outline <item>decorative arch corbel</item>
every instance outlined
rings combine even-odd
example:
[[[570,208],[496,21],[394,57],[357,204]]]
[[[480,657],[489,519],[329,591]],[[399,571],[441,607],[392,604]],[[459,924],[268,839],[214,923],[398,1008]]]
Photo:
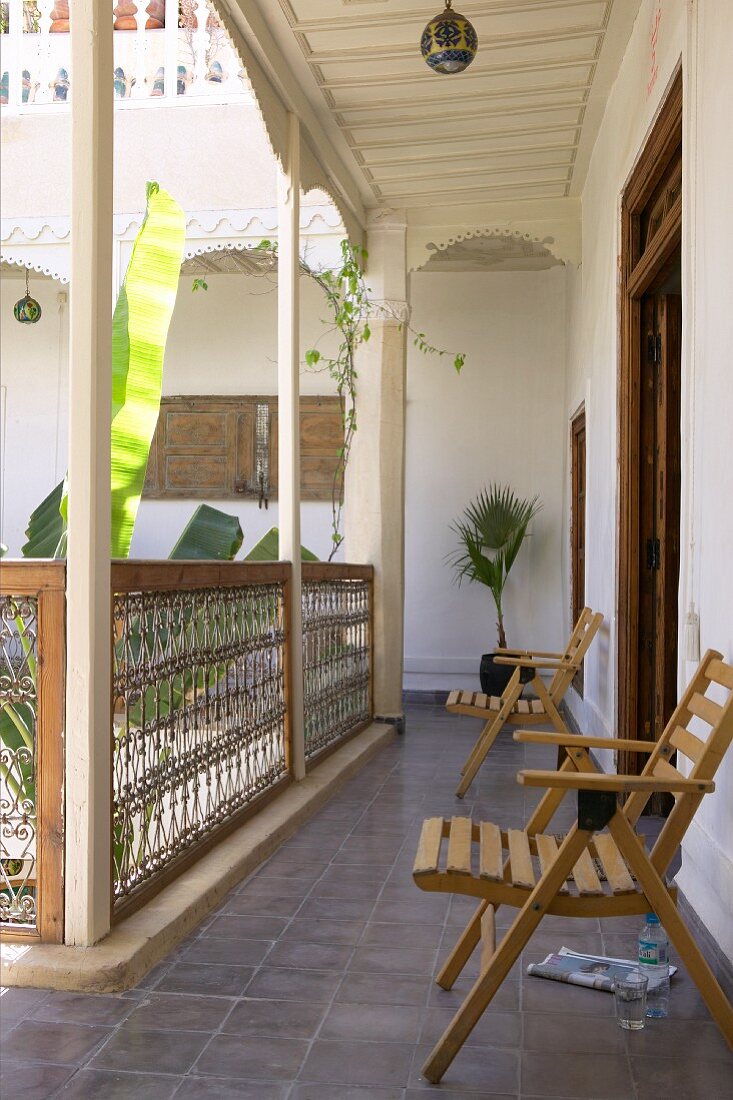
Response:
[[[504,222],[451,232],[447,227],[423,226],[408,229],[408,271],[419,271],[437,253],[444,251],[455,244],[470,240],[484,238],[511,237],[518,241],[528,241],[542,246],[556,259],[564,264],[570,263],[579,264],[581,259],[580,240],[580,227],[574,220],[565,222],[527,223],[526,227],[519,228],[512,222]]]

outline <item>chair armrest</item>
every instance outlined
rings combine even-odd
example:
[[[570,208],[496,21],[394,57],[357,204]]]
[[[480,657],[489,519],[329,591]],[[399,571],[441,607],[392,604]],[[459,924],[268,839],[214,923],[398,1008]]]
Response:
[[[500,657],[494,656],[494,664],[510,665],[528,668],[546,668],[550,669],[567,668],[572,668],[572,665],[561,660],[537,660],[530,658],[519,656]]]
[[[708,793],[714,791],[715,785],[712,780],[699,780],[684,778],[663,778],[652,776],[638,776],[580,772],[534,771],[521,770],[517,776],[517,782],[521,785],[550,788],[623,792],[641,791],[658,792]]]
[[[541,651],[530,649],[523,649],[503,647],[494,651],[494,656],[525,656],[529,658],[550,658],[560,660],[565,656],[564,652],[546,651]]]
[[[582,735],[551,733],[520,729],[513,732],[514,741],[552,745],[565,745],[569,747],[621,749],[628,751],[635,751],[641,753],[652,753],[657,746],[657,742],[628,739],[621,739]]]

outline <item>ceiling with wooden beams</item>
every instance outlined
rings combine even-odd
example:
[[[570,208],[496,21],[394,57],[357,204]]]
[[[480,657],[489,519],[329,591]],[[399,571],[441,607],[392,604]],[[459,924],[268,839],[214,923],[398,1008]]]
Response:
[[[480,42],[477,58],[465,72],[447,77],[431,72],[418,52],[424,23],[439,11],[443,0],[257,0],[258,5],[322,124],[355,172],[367,206],[411,207],[562,198],[579,194],[605,103],[639,7],[639,0],[454,0],[457,8],[474,24]]]

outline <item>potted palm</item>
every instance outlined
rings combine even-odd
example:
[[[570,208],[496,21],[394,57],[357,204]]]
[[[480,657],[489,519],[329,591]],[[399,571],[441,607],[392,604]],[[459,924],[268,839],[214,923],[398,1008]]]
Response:
[[[485,585],[491,593],[496,608],[497,618],[498,650],[506,649],[507,645],[504,623],[503,594],[506,580],[527,534],[529,524],[541,507],[539,496],[521,500],[509,487],[492,484],[481,492],[465,509],[462,515],[451,527],[458,537],[459,545],[448,559],[454,570],[457,582],[461,584],[464,580]],[[509,666],[494,664],[495,653],[487,653],[481,657],[480,676],[482,691],[490,695],[501,695],[514,669]]]

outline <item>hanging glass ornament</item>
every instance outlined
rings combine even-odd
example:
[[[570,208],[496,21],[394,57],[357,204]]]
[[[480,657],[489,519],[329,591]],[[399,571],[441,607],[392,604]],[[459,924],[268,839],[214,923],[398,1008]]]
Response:
[[[26,288],[26,295],[16,303],[13,310],[15,319],[22,324],[35,324],[40,320],[42,312],[39,302],[30,296],[28,271],[26,270],[25,276]]]
[[[475,58],[478,47],[478,39],[475,29],[466,17],[452,10],[452,0],[445,0],[446,6],[444,11],[433,18],[424,29],[421,40],[421,53],[429,67],[440,74],[454,74],[465,70]]]

